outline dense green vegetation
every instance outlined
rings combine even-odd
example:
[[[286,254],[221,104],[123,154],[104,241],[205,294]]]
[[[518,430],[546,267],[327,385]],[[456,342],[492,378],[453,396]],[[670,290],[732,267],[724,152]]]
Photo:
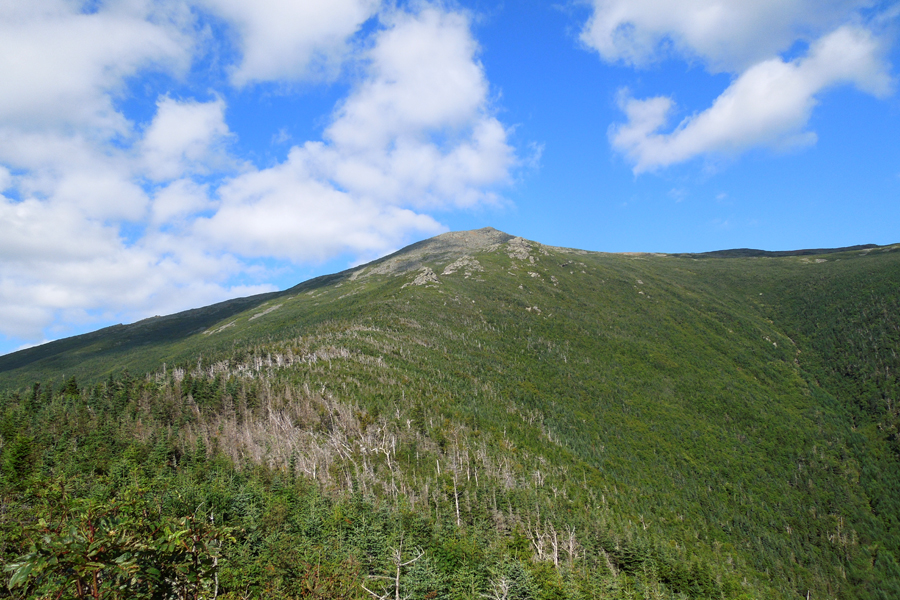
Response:
[[[0,461],[0,550],[10,584],[0,596],[43,597],[55,588],[77,598],[79,576],[108,597],[199,597],[636,598],[900,598],[900,444],[897,402],[900,337],[900,253],[894,248],[865,248],[836,253],[753,257],[610,255],[550,248],[485,231],[426,242],[367,267],[314,281],[277,295],[243,301],[248,310],[204,310],[123,327],[0,358]]]

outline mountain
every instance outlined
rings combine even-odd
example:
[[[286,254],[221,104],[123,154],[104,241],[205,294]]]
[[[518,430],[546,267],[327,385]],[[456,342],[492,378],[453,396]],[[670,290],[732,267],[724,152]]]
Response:
[[[246,327],[243,322],[253,321],[256,308],[268,303],[277,304],[280,298],[292,299],[301,294],[321,294],[356,280],[359,274],[368,271],[367,275],[396,275],[410,271],[429,261],[465,256],[468,251],[475,251],[513,239],[507,234],[488,228],[477,231],[450,233],[417,243],[360,268],[315,278],[282,292],[262,294],[228,301],[167,316],[148,318],[133,324],[108,327],[95,332],[59,340],[5,355],[0,357],[0,385],[14,383],[28,385],[31,381],[66,373],[93,379],[127,368],[143,371],[155,369],[166,360],[172,361],[199,355],[204,351],[218,351],[222,337],[235,340],[235,336],[212,335],[240,323],[237,329],[252,339],[254,326]],[[301,303],[299,318],[309,317],[311,312],[321,312]]]
[[[609,254],[547,246],[489,229],[440,235],[366,265],[306,282],[291,289],[106,329],[0,357],[3,471],[0,551],[15,567],[12,594],[52,585],[25,573],[27,544],[46,538],[35,507],[66,523],[89,498],[122,512],[131,489],[163,520],[203,514],[230,528],[231,541],[215,546],[224,558],[215,582],[224,597],[603,598],[900,598],[900,445],[897,401],[900,336],[900,245],[774,253],[740,250],[695,255]],[[48,500],[41,490],[70,485],[69,500]]]

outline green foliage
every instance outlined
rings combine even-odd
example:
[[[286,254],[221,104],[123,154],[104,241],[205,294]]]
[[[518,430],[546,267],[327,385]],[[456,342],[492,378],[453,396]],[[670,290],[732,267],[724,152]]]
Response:
[[[22,433],[17,433],[9,446],[3,454],[3,473],[9,482],[16,484],[26,481],[32,470],[34,459],[34,439]]]
[[[32,515],[36,522],[27,527],[28,551],[3,567],[10,574],[8,588],[23,597],[128,598],[215,598],[217,584],[216,579],[222,543],[230,538],[229,529],[206,522],[203,515],[194,514],[177,519],[166,518],[145,501],[146,491],[136,487],[125,488],[116,497],[104,500],[93,498],[73,498],[64,482],[54,481],[44,490]]]
[[[229,312],[216,321],[206,309],[172,319],[195,334],[165,337],[156,320],[72,342],[70,351],[43,350],[10,359],[2,381],[26,387],[0,398],[1,492],[0,550],[19,591],[38,584],[36,575],[18,576],[42,526],[58,533],[42,557],[69,543],[87,553],[87,537],[73,538],[60,523],[105,522],[153,544],[215,518],[234,538],[204,550],[219,552],[219,596],[230,598],[369,597],[401,593],[412,598],[694,598],[895,597],[900,580],[900,447],[896,376],[900,341],[900,254],[883,248],[831,254],[747,258],[624,256],[582,253],[533,245],[523,260],[503,246],[470,251],[483,270],[442,272],[458,255],[435,253],[419,259],[438,274],[440,285],[402,287],[416,275],[346,273],[244,304],[251,310]],[[68,492],[67,510],[43,508],[45,525],[33,507],[47,505],[38,490],[65,477],[82,482]],[[153,559],[200,568],[192,594],[209,593],[210,573],[186,554]],[[127,569],[114,562],[124,551],[96,568],[102,582],[126,581]],[[153,578],[141,570],[139,593],[149,593]]]

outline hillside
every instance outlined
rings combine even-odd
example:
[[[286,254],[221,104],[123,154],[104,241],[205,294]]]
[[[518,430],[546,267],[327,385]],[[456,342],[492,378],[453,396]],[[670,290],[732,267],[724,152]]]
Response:
[[[897,403],[900,336],[900,245],[772,254],[741,250],[703,255],[606,254],[546,246],[489,229],[439,235],[367,265],[269,294],[107,329],[0,357],[0,439],[3,469],[2,558],[24,572],[20,558],[50,532],[139,505],[159,520],[201,516],[231,529],[209,551],[221,556],[214,593],[226,597],[595,598],[900,598],[900,441]],[[38,578],[24,573],[4,595],[38,597],[65,576]],[[196,592],[214,597],[209,576]]]

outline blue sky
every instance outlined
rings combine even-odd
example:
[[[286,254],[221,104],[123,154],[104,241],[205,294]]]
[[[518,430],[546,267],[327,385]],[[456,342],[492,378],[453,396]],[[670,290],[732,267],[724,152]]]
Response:
[[[897,97],[898,3],[863,0],[622,0],[501,1],[271,0],[37,0],[0,3],[0,262],[0,353],[117,323],[293,285],[312,276],[347,268],[440,232],[490,226],[548,244],[602,251],[694,252],[746,246],[772,250],[900,242],[900,104]]]

